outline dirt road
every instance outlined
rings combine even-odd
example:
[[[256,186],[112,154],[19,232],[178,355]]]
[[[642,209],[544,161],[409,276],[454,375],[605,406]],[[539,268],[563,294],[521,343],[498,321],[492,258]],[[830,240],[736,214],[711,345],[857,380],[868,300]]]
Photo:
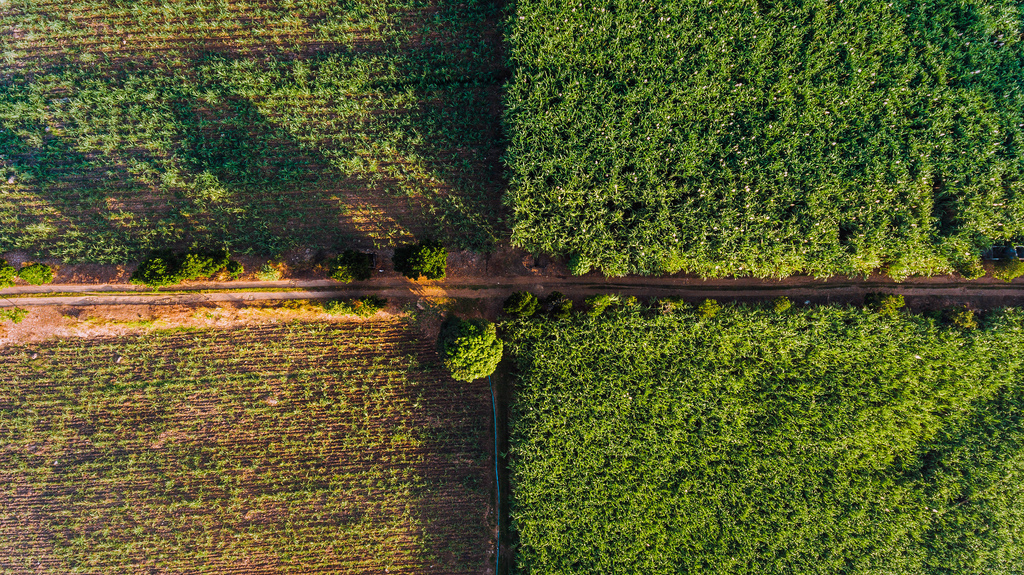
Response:
[[[530,291],[539,295],[557,290],[576,300],[600,293],[614,293],[645,298],[673,296],[696,300],[705,298],[745,302],[786,296],[798,302],[825,303],[860,303],[868,292],[902,293],[912,307],[925,308],[962,304],[983,308],[1024,304],[1024,283],[1003,283],[992,278],[970,281],[950,277],[918,278],[899,283],[880,276],[865,279],[833,278],[827,280],[799,277],[782,280],[761,280],[750,278],[707,280],[673,277],[652,278],[642,277],[608,278],[589,276],[463,276],[441,281],[415,282],[402,277],[386,276],[363,282],[341,284],[328,280],[304,280],[268,282],[219,282],[195,283],[158,291],[130,284],[21,286],[0,290],[0,307],[128,305],[182,305],[223,302],[254,302],[293,299],[318,299],[372,295],[401,299],[444,297],[480,299],[504,298],[514,291]]]

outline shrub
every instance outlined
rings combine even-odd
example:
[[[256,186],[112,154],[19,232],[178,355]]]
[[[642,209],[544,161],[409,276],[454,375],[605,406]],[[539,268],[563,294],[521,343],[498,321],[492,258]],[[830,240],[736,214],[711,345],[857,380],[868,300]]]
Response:
[[[325,264],[329,278],[341,282],[363,281],[368,280],[371,276],[372,255],[358,252],[351,250],[346,251],[330,260]]]
[[[500,361],[503,353],[503,342],[497,338],[496,327],[492,323],[480,320],[463,320],[456,318],[451,318],[442,325],[438,343],[438,349],[445,367],[450,371],[453,379],[468,382],[492,374]]]
[[[0,258],[0,289],[15,285],[14,281],[17,275],[16,269],[5,260]]]
[[[394,263],[395,270],[412,279],[417,279],[422,276],[432,280],[444,279],[446,275],[447,255],[447,249],[438,243],[428,241],[415,245],[402,247],[395,250]]]
[[[619,297],[617,295],[605,294],[599,294],[597,295],[586,298],[585,302],[590,309],[587,311],[588,315],[595,316],[599,316],[611,305],[619,301]]]
[[[158,250],[142,262],[130,279],[131,283],[157,287],[179,283],[212,276],[226,269],[230,263],[228,253],[224,250],[212,252],[190,252],[183,254],[176,254],[167,250]]]
[[[177,266],[172,253],[164,251],[158,251],[142,262],[130,278],[130,283],[139,284],[155,287],[177,283],[176,270]]]
[[[659,310],[662,315],[671,315],[675,313],[689,309],[691,306],[680,297],[667,297],[658,300]]]
[[[503,312],[508,315],[519,317],[529,317],[535,314],[540,304],[538,298],[533,294],[529,292],[516,292],[504,301]]]
[[[370,295],[358,299],[346,300],[326,300],[322,305],[324,312],[333,315],[355,315],[361,317],[369,317],[375,314],[386,306],[387,300],[381,297]]]
[[[187,253],[180,257],[176,274],[178,281],[174,283],[209,277],[225,269],[228,265],[230,260],[227,251],[205,252],[200,253],[192,252]]]
[[[593,269],[593,264],[581,255],[577,254],[571,256],[567,264],[568,269],[572,275],[577,276],[584,275]]]
[[[240,278],[244,273],[244,266],[239,262],[235,260],[230,260],[224,270],[228,276],[232,280],[236,280]]]
[[[878,293],[872,293],[865,296],[865,305],[874,312],[884,316],[893,317],[897,315],[899,310],[905,306],[904,298],[902,295]]]
[[[281,279],[282,273],[278,266],[268,262],[264,264],[256,274],[257,279],[261,281],[276,281]]]
[[[974,259],[958,261],[954,261],[954,268],[956,272],[964,278],[970,280],[977,279],[985,275],[986,271],[981,261]]]
[[[784,313],[788,311],[792,306],[791,300],[787,297],[783,296],[779,296],[773,300],[773,311],[777,313]]]
[[[1010,282],[1024,274],[1024,263],[1017,259],[1011,260],[1003,260],[995,262],[994,270],[993,274],[995,278],[1002,280],[1006,282]]]
[[[946,313],[948,323],[964,330],[973,330],[979,327],[973,311],[964,306],[948,309]]]
[[[10,321],[16,324],[20,323],[29,313],[28,310],[20,308],[14,308],[12,309],[0,309],[0,321]]]
[[[697,308],[698,314],[702,317],[708,319],[714,318],[721,311],[722,307],[715,299],[705,299]]]
[[[40,263],[33,263],[22,267],[18,274],[21,279],[32,285],[40,285],[52,282],[53,278],[53,270],[48,265]]]
[[[563,319],[569,317],[572,307],[572,301],[559,291],[553,291],[544,299],[544,309],[552,318],[559,319]]]

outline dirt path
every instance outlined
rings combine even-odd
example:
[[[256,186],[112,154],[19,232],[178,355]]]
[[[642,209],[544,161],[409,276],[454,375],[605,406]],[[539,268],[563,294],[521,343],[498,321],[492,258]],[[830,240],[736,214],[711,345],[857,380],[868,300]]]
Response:
[[[504,298],[514,291],[530,291],[539,295],[558,290],[576,301],[598,293],[610,293],[647,298],[674,296],[689,299],[715,298],[724,301],[757,301],[784,295],[798,302],[825,303],[859,303],[868,292],[903,293],[911,306],[924,308],[957,304],[968,304],[978,308],[1024,304],[1024,284],[985,279],[970,281],[947,277],[913,279],[899,284],[883,277],[863,279],[833,278],[826,281],[800,277],[781,280],[759,280],[751,278],[709,280],[671,277],[663,278],[635,277],[615,278],[538,275],[534,276],[463,276],[441,281],[414,282],[402,277],[383,277],[365,282],[342,284],[328,280],[305,280],[266,282],[220,282],[198,283],[157,291],[129,284],[21,286],[0,290],[0,307],[127,305],[182,305],[227,302],[255,302],[294,299],[319,299],[373,295],[402,299],[445,297],[480,299]]]

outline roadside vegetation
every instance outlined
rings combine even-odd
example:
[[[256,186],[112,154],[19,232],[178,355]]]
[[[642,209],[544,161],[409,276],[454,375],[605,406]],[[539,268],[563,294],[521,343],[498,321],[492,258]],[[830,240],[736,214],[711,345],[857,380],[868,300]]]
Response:
[[[963,307],[923,317],[902,312],[892,298],[880,297],[869,307],[794,307],[773,302],[758,308],[668,302],[659,306],[612,305],[596,316],[578,313],[567,319],[513,319],[504,324],[506,347],[517,373],[511,428],[512,521],[519,535],[517,561],[521,572],[590,574],[749,573],[1016,573],[1024,560],[1024,491],[1017,479],[1024,470],[1024,359],[1013,351],[1024,326],[1024,313],[1013,309],[977,316]]]
[[[454,384],[441,368],[430,342],[401,322],[375,321],[341,324],[291,323],[234,330],[173,330],[120,338],[75,339],[0,349],[0,501],[0,571],[60,574],[75,573],[199,572],[268,574],[289,573],[481,573],[487,566],[493,512],[488,510],[494,467],[488,444],[491,405],[486,382]]]
[[[1017,199],[1024,190],[1024,50],[1020,4],[1009,0],[837,2],[833,0],[755,2],[748,0],[602,3],[520,0],[509,23],[510,58],[514,73],[507,95],[508,163],[513,175],[507,201],[513,211],[513,242],[535,252],[565,255],[576,275],[599,268],[604,274],[692,272],[706,277],[865,274],[878,270],[896,278],[954,272],[973,278],[984,273],[977,257],[989,244],[1024,236],[1024,205]]]
[[[353,3],[310,0],[281,3],[198,1],[184,3],[36,0],[0,3],[0,59],[0,253],[19,248],[72,262],[122,263],[163,247],[217,246],[236,252],[273,256],[293,247],[386,247],[430,235],[454,246],[486,249],[497,236],[503,178],[501,172],[500,88],[504,77],[500,9],[495,2],[448,3],[411,0]]]

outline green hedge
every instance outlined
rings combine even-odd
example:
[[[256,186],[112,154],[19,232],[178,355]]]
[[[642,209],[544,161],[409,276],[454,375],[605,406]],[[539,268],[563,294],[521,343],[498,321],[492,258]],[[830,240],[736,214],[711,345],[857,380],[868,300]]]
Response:
[[[209,277],[228,268],[230,261],[227,251],[207,252],[191,252],[180,254],[165,250],[154,252],[150,257],[143,261],[131,277],[130,282],[155,287],[177,284],[186,281]]]
[[[1024,356],[1015,353],[1024,323],[1021,309],[989,314],[971,329],[912,314],[882,315],[860,308],[806,307],[779,314],[770,301],[761,308],[722,307],[713,318],[679,305],[663,315],[640,307],[617,307],[596,317],[576,313],[570,321],[511,320],[502,327],[516,375],[511,431],[512,522],[520,539],[516,557],[519,573],[609,574],[914,574],[1019,573],[1024,557],[1024,393]]]

